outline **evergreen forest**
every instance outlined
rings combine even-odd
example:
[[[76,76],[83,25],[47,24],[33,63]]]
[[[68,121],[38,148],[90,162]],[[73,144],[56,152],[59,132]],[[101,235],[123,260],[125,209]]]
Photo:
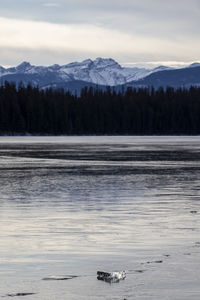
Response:
[[[0,89],[0,135],[22,135],[26,134],[39,135],[196,135],[200,134],[200,88],[191,87],[190,89],[174,89],[169,87],[166,89],[143,88],[135,89],[130,88],[124,91],[116,91],[108,87],[105,91],[91,88],[84,88],[79,96],[63,90],[56,90],[50,89],[42,90],[36,87],[29,85],[25,87],[21,84],[17,88],[14,83],[10,83],[6,82]]]

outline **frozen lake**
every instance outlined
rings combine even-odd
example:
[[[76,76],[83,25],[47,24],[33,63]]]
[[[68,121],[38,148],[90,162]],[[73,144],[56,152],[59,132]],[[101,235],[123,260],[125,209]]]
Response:
[[[122,300],[126,299],[151,300],[200,300],[200,294],[200,137],[114,137],[0,137],[0,267],[0,297],[10,298],[16,295],[16,299],[45,300]],[[107,271],[126,270],[127,278],[119,283],[111,284],[96,280],[97,270]],[[45,277],[74,275],[79,277],[67,280],[41,280]],[[36,293],[33,295],[21,296],[17,293]]]

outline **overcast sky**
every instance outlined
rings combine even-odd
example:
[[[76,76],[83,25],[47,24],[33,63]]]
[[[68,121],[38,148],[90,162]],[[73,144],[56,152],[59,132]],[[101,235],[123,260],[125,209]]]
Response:
[[[106,57],[112,57],[122,64],[136,64],[151,63],[156,65],[163,64],[184,64],[200,60],[200,0],[170,0],[166,1],[158,0],[48,0],[0,0],[0,65],[7,66],[16,65],[25,60],[37,65],[64,64],[73,61],[81,61],[87,58]]]

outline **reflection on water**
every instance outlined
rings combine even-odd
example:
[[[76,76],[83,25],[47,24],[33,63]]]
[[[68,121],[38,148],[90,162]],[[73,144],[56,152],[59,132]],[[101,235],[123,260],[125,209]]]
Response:
[[[5,138],[1,137],[0,142],[0,274],[1,281],[0,296],[25,292],[37,293],[26,297],[30,299],[50,300],[57,299],[89,299],[93,300],[102,299],[155,299],[200,299],[199,284],[200,272],[196,266],[199,260],[200,224],[199,218],[200,210],[199,204],[200,192],[200,142],[199,137],[88,137]],[[119,284],[109,285],[96,280],[96,273],[99,269],[105,271],[127,269],[127,279]],[[67,281],[41,281],[43,277],[66,275],[70,274],[80,276]]]

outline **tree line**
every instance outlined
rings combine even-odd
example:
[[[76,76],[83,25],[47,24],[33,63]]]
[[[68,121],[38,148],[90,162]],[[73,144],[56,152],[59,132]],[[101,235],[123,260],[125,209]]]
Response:
[[[6,134],[11,135],[20,134],[47,135],[177,135],[184,134],[195,135],[200,134],[200,88],[191,87],[190,89],[175,89],[168,87],[166,90],[161,88],[157,90],[144,88],[134,89],[130,88],[124,91],[115,91],[108,87],[106,91],[90,88],[84,88],[79,96],[63,90],[56,90],[50,89],[42,90],[36,87],[29,85],[25,87],[21,84],[17,88],[14,83],[10,83],[6,82],[0,89],[0,135]]]

